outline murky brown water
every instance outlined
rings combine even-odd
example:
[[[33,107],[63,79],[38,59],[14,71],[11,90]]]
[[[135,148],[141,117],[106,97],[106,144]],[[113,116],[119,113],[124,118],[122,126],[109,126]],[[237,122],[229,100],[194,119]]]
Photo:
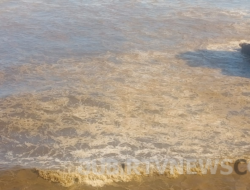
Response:
[[[145,159],[160,158],[250,158],[250,58],[240,53],[239,42],[250,41],[250,3],[246,1],[177,1],[89,1],[85,0],[59,1],[34,0],[12,1],[0,1],[0,148],[0,169],[4,171],[17,165],[24,168],[57,169],[64,170],[74,166],[82,158],[94,159],[111,157],[121,161],[131,158]]]

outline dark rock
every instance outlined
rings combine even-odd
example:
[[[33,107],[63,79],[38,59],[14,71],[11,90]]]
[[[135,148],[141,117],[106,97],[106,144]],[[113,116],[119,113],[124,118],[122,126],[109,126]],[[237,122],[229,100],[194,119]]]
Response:
[[[241,49],[242,47],[241,52],[245,54],[250,55],[250,44],[245,43],[241,43],[240,45]]]

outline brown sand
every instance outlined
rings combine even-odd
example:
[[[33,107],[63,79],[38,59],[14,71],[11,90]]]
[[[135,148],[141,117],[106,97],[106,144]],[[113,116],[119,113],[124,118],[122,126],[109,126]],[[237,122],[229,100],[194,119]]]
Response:
[[[50,182],[43,179],[39,177],[38,172],[34,169],[15,169],[7,171],[0,172],[0,190],[42,190],[46,189],[55,190],[67,189],[72,190],[80,190],[85,189],[90,190],[94,189],[107,190],[122,190],[126,189],[137,190],[161,190],[159,189],[180,190],[182,189],[189,190],[193,189],[198,190],[215,190],[219,189],[224,190],[250,190],[250,174],[248,173],[245,175],[239,175],[235,173],[228,175],[222,175],[219,173],[220,169],[219,167],[217,174],[213,175],[209,173],[205,175],[181,175],[175,179],[171,179],[161,175],[157,176],[149,177],[145,177],[138,181],[132,181],[124,183],[115,183],[98,188],[76,183],[72,186],[67,188],[62,186],[57,183]],[[241,165],[239,170],[244,171],[245,166]]]

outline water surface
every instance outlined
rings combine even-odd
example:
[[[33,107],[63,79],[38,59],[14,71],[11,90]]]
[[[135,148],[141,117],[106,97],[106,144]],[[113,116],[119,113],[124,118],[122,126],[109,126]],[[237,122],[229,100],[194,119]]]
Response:
[[[83,158],[96,159],[106,157],[111,157],[122,161],[128,158],[215,158],[228,158],[249,157],[250,135],[250,58],[241,54],[238,43],[250,40],[250,2],[246,0],[236,1],[212,1],[208,0],[180,1],[98,1],[78,0],[64,1],[31,0],[11,1],[7,0],[0,3],[0,111],[0,166],[2,170],[18,165],[26,168],[51,169],[68,169]]]

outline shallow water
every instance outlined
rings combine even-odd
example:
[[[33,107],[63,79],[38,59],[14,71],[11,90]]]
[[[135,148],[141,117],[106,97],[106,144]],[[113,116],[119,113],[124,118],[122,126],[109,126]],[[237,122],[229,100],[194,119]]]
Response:
[[[59,1],[34,0],[12,1],[0,1],[0,130],[0,169],[5,170],[17,165],[25,168],[54,169],[64,170],[74,166],[80,159],[87,158],[94,159],[109,157],[122,161],[128,158],[148,159],[159,158],[250,158],[250,58],[240,53],[239,42],[250,41],[250,1],[211,1],[207,0],[187,1],[89,1],[85,0]]]

